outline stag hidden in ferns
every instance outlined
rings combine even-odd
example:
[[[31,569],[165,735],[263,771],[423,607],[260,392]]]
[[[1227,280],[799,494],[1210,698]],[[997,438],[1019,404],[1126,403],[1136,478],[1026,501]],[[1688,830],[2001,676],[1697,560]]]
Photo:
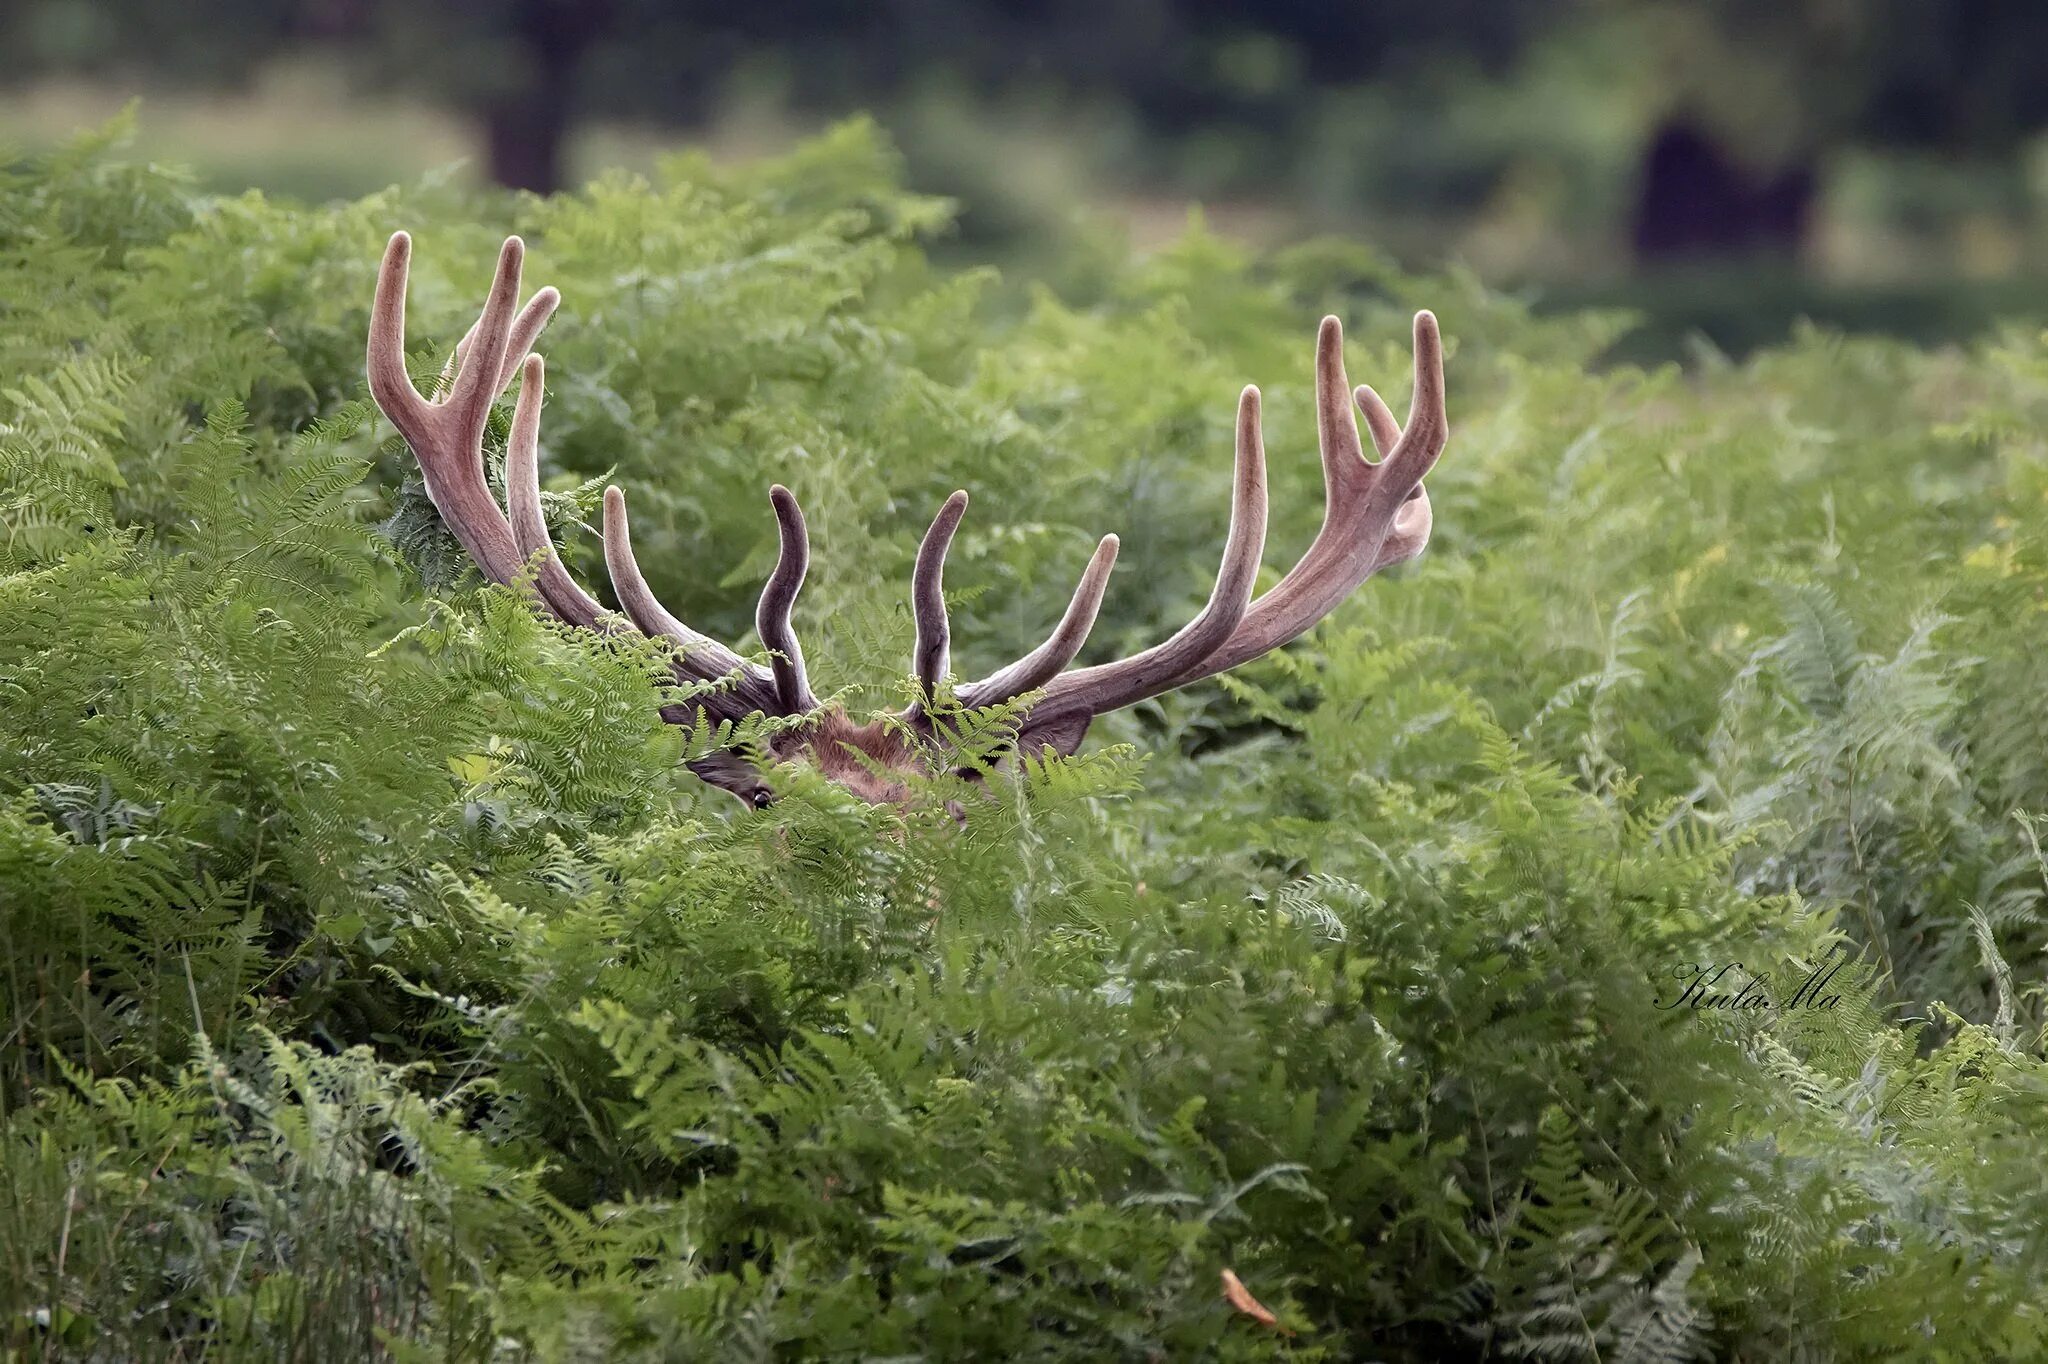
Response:
[[[902,712],[864,723],[814,697],[790,617],[810,558],[805,521],[794,494],[779,484],[769,490],[781,551],[760,599],[755,624],[770,661],[758,664],[682,623],[654,597],[634,557],[623,493],[614,486],[604,492],[603,553],[624,620],[575,583],[556,553],[542,513],[536,457],[545,365],[531,349],[560,299],[550,287],[518,307],[524,248],[517,236],[506,240],[482,314],[459,345],[432,398],[419,393],[406,370],[404,317],[411,240],[401,231],[391,238],[379,272],[366,363],[371,393],[419,459],[427,492],[449,528],[487,579],[529,593],[535,605],[570,625],[608,631],[633,628],[671,644],[671,665],[679,683],[720,683],[693,707],[667,705],[663,718],[684,726],[765,716],[797,720],[768,741],[773,763],[804,762],[869,802],[902,802],[910,791],[905,776],[944,765],[946,749],[931,716],[949,672],[949,625],[942,589],[943,564],[968,502],[964,490],[948,497],[921,543],[913,578],[917,699]],[[1338,319],[1321,322],[1316,359],[1318,434],[1327,503],[1321,528],[1305,554],[1275,586],[1254,600],[1252,591],[1265,544],[1267,492],[1258,389],[1247,385],[1239,399],[1231,518],[1217,581],[1203,610],[1169,639],[1124,659],[1070,671],[1096,617],[1119,546],[1114,534],[1103,537],[1057,627],[1036,650],[951,694],[961,709],[993,706],[1038,693],[1021,716],[1015,745],[1024,753],[1075,751],[1094,717],[1239,666],[1302,635],[1376,571],[1420,554],[1431,532],[1431,508],[1422,482],[1447,443],[1441,343],[1435,317],[1425,310],[1414,317],[1414,393],[1405,429],[1370,386],[1348,391]],[[491,407],[517,374],[520,386],[506,452],[506,505],[501,509],[485,477],[483,441]],[[716,752],[690,763],[696,774],[755,806],[770,802],[773,788],[754,764],[731,752]],[[1361,415],[1380,460],[1365,458],[1356,416]]]

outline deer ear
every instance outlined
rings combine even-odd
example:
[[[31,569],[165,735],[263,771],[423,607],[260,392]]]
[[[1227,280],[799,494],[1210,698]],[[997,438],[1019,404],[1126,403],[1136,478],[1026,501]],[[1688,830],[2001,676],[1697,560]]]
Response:
[[[1062,756],[1071,756],[1080,746],[1092,722],[1093,715],[1082,714],[1059,717],[1039,725],[1026,724],[1020,732],[1018,740],[1018,751],[1027,756],[1037,756],[1044,747],[1049,746]]]

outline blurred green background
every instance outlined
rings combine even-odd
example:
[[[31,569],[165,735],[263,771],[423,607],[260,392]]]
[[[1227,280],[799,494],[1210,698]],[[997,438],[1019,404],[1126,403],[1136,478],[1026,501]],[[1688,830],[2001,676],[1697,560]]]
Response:
[[[1411,269],[1459,265],[1546,308],[1624,306],[1644,320],[1616,349],[1629,359],[1687,358],[1706,346],[1737,354],[1782,336],[1801,319],[1931,341],[2048,315],[2048,6],[1989,0],[1470,0],[1233,4],[1209,0],[780,0],[741,6],[631,0],[17,0],[0,19],[0,143],[35,151],[142,100],[142,152],[187,166],[205,187],[326,200],[428,175],[545,191],[689,145],[728,160],[769,154],[851,111],[870,111],[905,153],[911,186],[960,201],[953,254],[1002,266],[1016,289],[1040,281],[1085,296],[1103,242],[1166,240],[1197,206],[1212,230],[1270,246],[1330,231],[1366,241]]]

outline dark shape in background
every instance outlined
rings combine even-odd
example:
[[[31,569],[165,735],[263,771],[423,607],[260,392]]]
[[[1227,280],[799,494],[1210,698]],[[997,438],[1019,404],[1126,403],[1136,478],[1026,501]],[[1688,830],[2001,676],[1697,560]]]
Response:
[[[1711,137],[1687,123],[1673,123],[1661,130],[1646,152],[1632,242],[1637,259],[1646,262],[1692,257],[1763,253],[1795,257],[1806,236],[1817,184],[1812,165],[1801,163],[1774,176],[1758,177],[1736,162]]]
[[[1545,266],[1474,261],[1495,282],[1546,281],[1564,286],[1564,300],[1660,305],[1624,277],[1656,284],[1678,263],[1685,289],[1781,309],[1787,272],[1807,283],[1831,173],[1869,153],[1968,159],[2005,184],[2026,185],[2025,148],[2048,124],[2048,6],[1991,0],[1672,0],[1651,6],[1586,0],[1397,0],[1341,5],[1292,0],[1249,6],[1210,0],[877,0],[859,5],[810,0],[734,5],[646,0],[188,0],[20,0],[0,22],[8,82],[57,71],[163,85],[232,86],[277,57],[321,53],[345,63],[366,91],[405,92],[467,116],[491,180],[543,194],[564,186],[570,135],[586,119],[633,120],[696,135],[714,121],[741,82],[768,82],[791,113],[816,120],[872,108],[907,146],[914,182],[964,200],[963,246],[999,259],[1046,242],[1063,208],[1004,163],[1000,132],[1024,106],[1067,111],[1066,154],[1091,161],[1097,180],[1165,200],[1269,205],[1280,235],[1327,228],[1365,236],[1412,260],[1471,252],[1465,227],[1502,213],[1525,179],[1546,183],[1567,260]],[[1631,121],[1593,136],[1567,106],[1576,92]],[[1946,288],[1948,265],[1887,267],[1925,289]],[[923,136],[904,127],[935,89],[949,101]],[[1743,272],[1700,286],[1698,265],[1741,261]]]
[[[484,96],[481,113],[486,141],[486,163],[493,181],[508,188],[548,193],[560,188],[563,146],[576,110],[576,83],[590,46],[615,25],[620,7],[611,0],[581,0],[578,4],[555,0],[512,0],[504,4],[486,6],[486,18],[502,23],[512,36],[516,53],[514,78]]]

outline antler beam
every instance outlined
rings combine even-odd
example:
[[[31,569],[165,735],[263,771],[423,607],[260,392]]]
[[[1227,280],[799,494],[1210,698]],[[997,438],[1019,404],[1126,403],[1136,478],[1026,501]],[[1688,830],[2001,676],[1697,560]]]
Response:
[[[1368,386],[1351,392],[1343,365],[1341,323],[1326,316],[1319,332],[1316,363],[1318,434],[1326,497],[1324,521],[1308,550],[1278,584],[1251,603],[1239,605],[1257,565],[1257,547],[1245,559],[1243,547],[1263,541],[1265,503],[1257,389],[1247,388],[1239,404],[1238,480],[1224,562],[1208,607],[1170,641],[1123,660],[1052,677],[1027,719],[1025,743],[1036,734],[1070,752],[1093,717],[1236,667],[1294,639],[1325,617],[1373,573],[1421,554],[1431,530],[1431,509],[1421,481],[1435,465],[1448,439],[1441,341],[1435,316],[1424,310],[1414,321],[1414,388],[1407,428],[1398,427],[1386,405]],[[1362,414],[1381,461],[1365,459],[1356,417]],[[999,698],[976,696],[979,705]]]

